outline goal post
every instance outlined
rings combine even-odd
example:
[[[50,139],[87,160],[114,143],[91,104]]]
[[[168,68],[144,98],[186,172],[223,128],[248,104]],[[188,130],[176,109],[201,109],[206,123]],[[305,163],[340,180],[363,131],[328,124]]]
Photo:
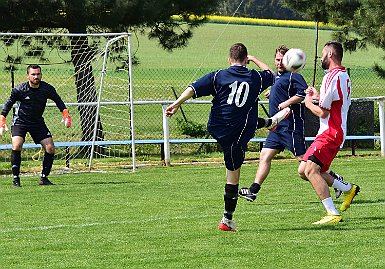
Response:
[[[108,55],[108,49],[112,44],[120,39],[125,37],[124,35],[120,35],[109,40],[108,41],[105,47],[101,74],[100,81],[98,97],[97,108],[95,115],[94,128],[94,132],[92,140],[92,144],[89,162],[89,170],[91,170],[95,147],[95,143],[97,138],[99,117],[103,90],[103,86],[104,78],[106,74],[106,70]],[[134,172],[136,168],[135,155],[135,147],[134,124],[134,113],[132,83],[132,70],[131,49],[129,40],[128,38],[127,47],[128,59],[127,57],[128,65],[128,81],[129,95],[130,115],[131,141],[132,165]]]
[[[130,40],[130,33],[71,34],[67,33],[0,33],[0,61],[1,69],[5,71],[0,78],[0,89],[1,93],[0,104],[4,104],[9,95],[12,88],[18,84],[26,81],[26,67],[30,64],[39,64],[42,68],[43,80],[53,85],[69,109],[73,124],[70,129],[64,128],[61,122],[61,115],[53,102],[48,102],[44,117],[48,127],[52,132],[56,147],[56,159],[69,162],[71,169],[98,169],[118,163],[131,164],[135,170],[134,123],[133,119],[132,66]],[[33,146],[33,141],[28,135],[24,145],[30,145],[31,149],[25,148],[23,155],[27,158],[34,158],[38,153],[40,149]],[[10,137],[2,138],[2,144],[11,144]],[[9,125],[12,117],[11,111],[7,121]],[[88,163],[83,162],[88,159]]]

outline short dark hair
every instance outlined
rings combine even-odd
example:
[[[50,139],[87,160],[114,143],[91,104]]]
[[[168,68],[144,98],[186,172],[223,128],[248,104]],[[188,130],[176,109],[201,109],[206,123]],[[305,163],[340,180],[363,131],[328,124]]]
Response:
[[[245,45],[241,43],[236,43],[230,47],[229,53],[229,57],[234,60],[240,62],[244,61],[247,58],[248,54],[247,49]]]
[[[284,45],[280,45],[280,46],[276,48],[275,53],[276,55],[278,52],[283,55],[287,53],[286,52],[290,49]]]
[[[343,55],[343,47],[341,43],[337,41],[328,41],[325,45],[324,47],[330,47],[333,51],[337,60],[342,61]]]
[[[39,65],[35,64],[30,64],[29,66],[28,64],[27,70],[27,74],[29,74],[30,69],[40,69],[41,72],[41,67]]]

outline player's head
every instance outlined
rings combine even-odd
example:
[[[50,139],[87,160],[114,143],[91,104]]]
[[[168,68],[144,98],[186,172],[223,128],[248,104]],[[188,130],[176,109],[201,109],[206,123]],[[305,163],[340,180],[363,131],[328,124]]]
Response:
[[[236,43],[230,47],[229,54],[229,60],[230,64],[239,64],[246,65],[248,57],[247,59],[248,54],[247,49],[244,44],[240,43]]]
[[[279,73],[283,73],[286,70],[282,63],[283,55],[284,57],[285,53],[290,49],[284,45],[280,45],[275,51],[275,66],[277,70]]]
[[[342,60],[343,56],[343,48],[341,43],[336,41],[330,41],[325,44],[322,53],[321,61],[323,70],[324,69],[329,69],[331,64],[336,65],[341,65]]]
[[[40,65],[32,64],[27,67],[27,76],[30,86],[35,88],[39,86],[42,76],[41,69]]]

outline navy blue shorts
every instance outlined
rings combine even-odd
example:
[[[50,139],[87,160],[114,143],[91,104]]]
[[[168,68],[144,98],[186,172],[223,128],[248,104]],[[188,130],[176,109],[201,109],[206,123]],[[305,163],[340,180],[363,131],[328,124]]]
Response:
[[[295,156],[299,156],[305,154],[306,150],[306,147],[303,133],[301,132],[295,132],[288,131],[282,132],[278,132],[270,131],[263,146],[263,148],[275,149],[282,151],[286,148],[287,149],[291,151],[294,155]]]
[[[29,125],[19,124],[11,126],[11,129],[12,137],[17,136],[23,137],[24,141],[27,133],[31,133],[30,134],[35,144],[39,144],[42,140],[47,138],[52,137],[51,133],[44,122],[43,124]]]
[[[241,167],[244,161],[245,157],[245,153],[247,149],[247,145],[250,140],[254,135],[256,130],[255,124],[250,126],[246,126],[244,129],[231,132],[235,130],[229,130],[226,136],[219,137],[215,137],[215,133],[213,132],[210,133],[219,143],[224,153],[224,159],[225,165],[228,170],[234,171]]]

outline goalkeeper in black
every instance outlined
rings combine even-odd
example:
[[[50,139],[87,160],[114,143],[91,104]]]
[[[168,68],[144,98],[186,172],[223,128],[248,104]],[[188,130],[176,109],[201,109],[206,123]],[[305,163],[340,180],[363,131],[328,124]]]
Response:
[[[67,108],[53,86],[41,80],[42,76],[41,67],[38,65],[29,65],[27,68],[27,75],[28,81],[20,84],[13,88],[11,93],[2,110],[0,117],[0,137],[7,129],[6,122],[6,118],[12,107],[16,102],[16,106],[11,125],[12,142],[11,165],[12,163],[13,185],[20,188],[20,176],[21,152],[25,139],[26,134],[29,132],[35,144],[40,144],[45,151],[42,163],[42,171],[39,185],[54,185],[48,178],[53,164],[55,148],[51,133],[45,123],[43,116],[46,105],[48,99],[53,100],[62,114],[64,123],[67,128],[71,127],[72,122]]]

